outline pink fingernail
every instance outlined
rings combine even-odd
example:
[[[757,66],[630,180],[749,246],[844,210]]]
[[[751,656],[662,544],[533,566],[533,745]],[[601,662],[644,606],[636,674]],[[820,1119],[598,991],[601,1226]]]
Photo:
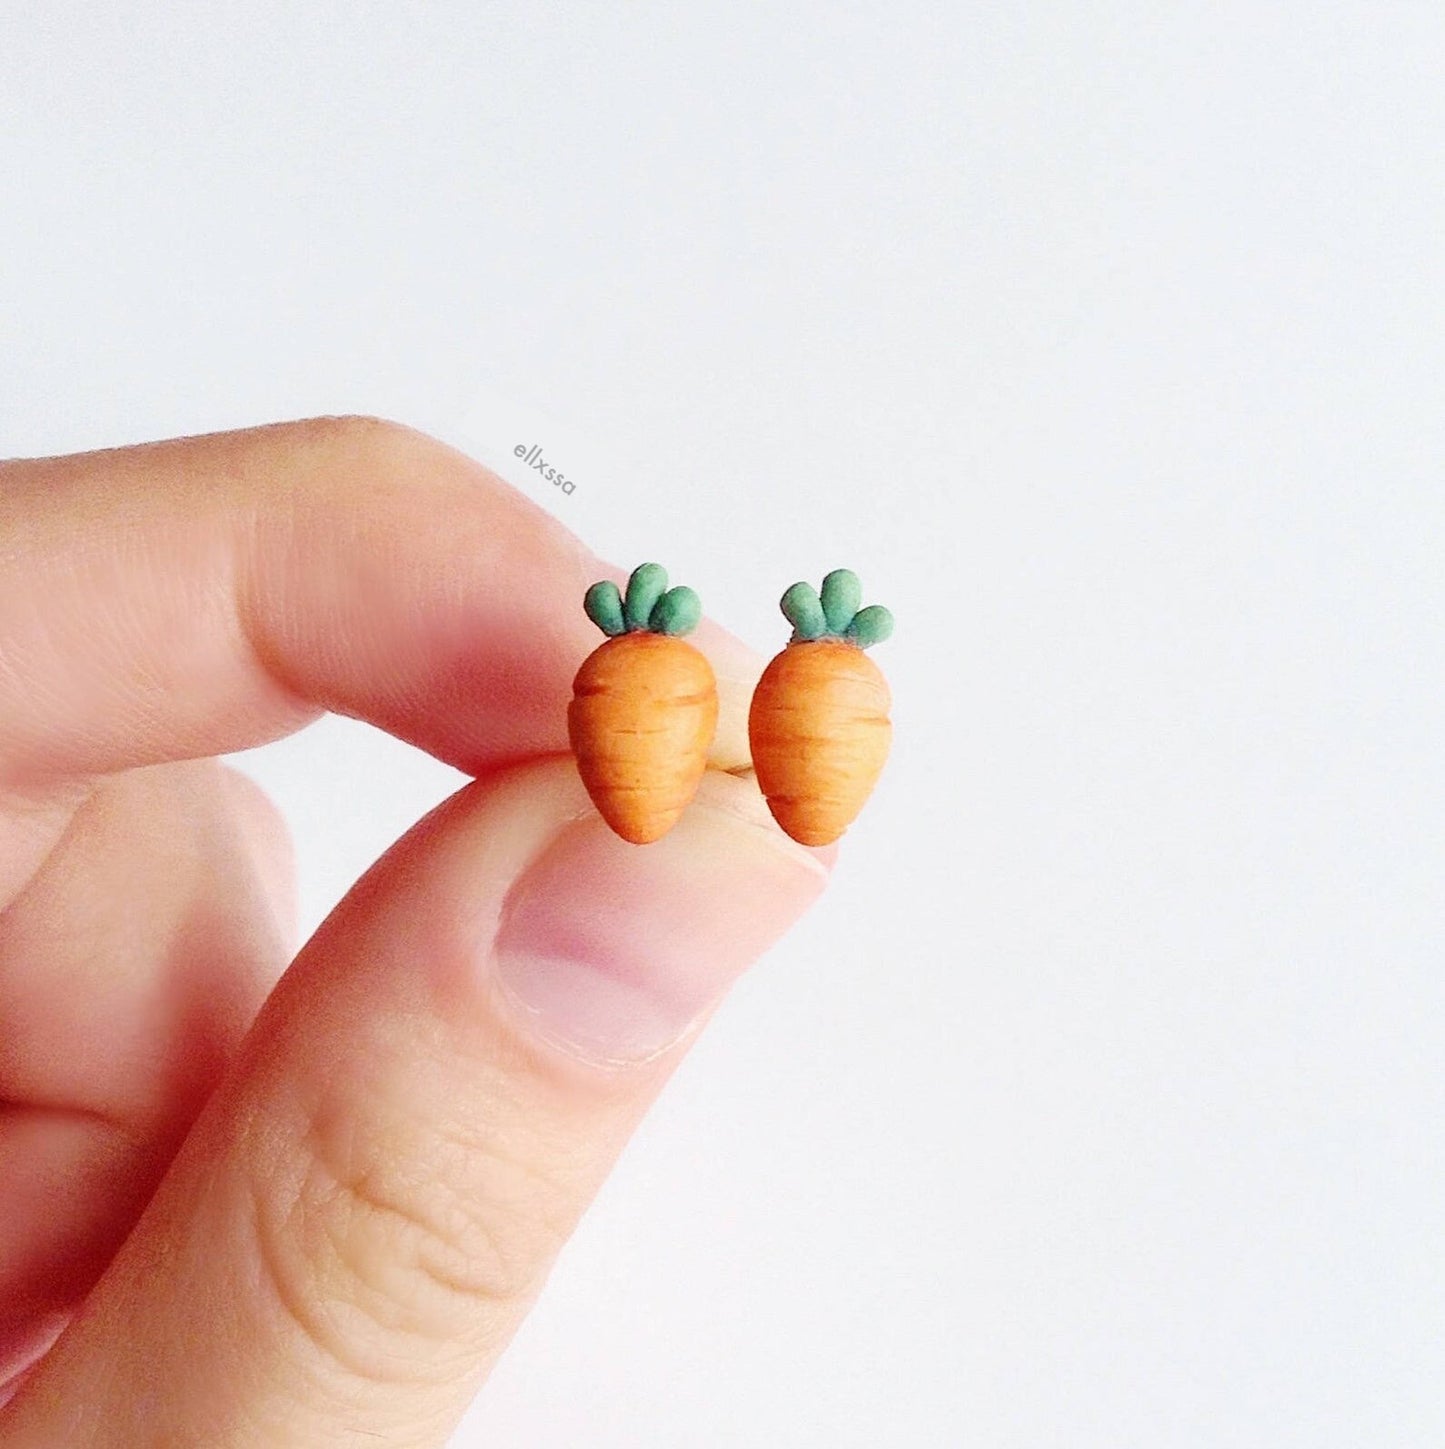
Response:
[[[496,944],[496,979],[535,1032],[573,1055],[598,1063],[639,1062],[676,1044],[821,891],[826,881],[828,856],[792,845],[751,802],[740,813],[724,804],[746,787],[731,779],[706,788],[665,838],[646,846],[627,845],[591,814],[567,826],[518,881],[508,898]]]
[[[70,1321],[69,1313],[52,1312],[0,1326],[0,1408],[9,1403],[33,1373]]]

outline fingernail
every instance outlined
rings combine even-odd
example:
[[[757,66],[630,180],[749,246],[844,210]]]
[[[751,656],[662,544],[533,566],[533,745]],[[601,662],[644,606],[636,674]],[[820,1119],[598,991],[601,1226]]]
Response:
[[[771,821],[754,785],[710,771],[690,808],[670,833],[645,847],[623,843],[592,813],[568,824],[521,876],[508,896],[496,941],[495,969],[500,986],[531,1030],[574,1056],[600,1064],[646,1061],[676,1044],[713,1007],[740,973],[783,933],[826,885],[829,855],[795,846]]]
[[[44,1313],[36,1318],[0,1325],[0,1407],[4,1407],[17,1393],[70,1321],[69,1313]]]

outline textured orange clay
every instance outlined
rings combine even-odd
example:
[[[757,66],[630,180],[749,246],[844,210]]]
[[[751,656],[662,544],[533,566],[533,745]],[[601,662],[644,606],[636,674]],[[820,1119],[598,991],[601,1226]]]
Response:
[[[719,715],[715,675],[705,655],[681,638],[638,631],[607,640],[583,663],[574,681],[574,697],[568,711],[569,736],[583,782],[600,814],[620,837],[637,845],[658,840],[670,830],[697,792]]]
[[[858,814],[881,774],[891,743],[890,692],[882,674],[861,648],[844,640],[829,638],[790,644],[768,664],[754,694],[748,723],[756,777],[774,817],[788,835],[807,846],[827,845],[840,837]]]

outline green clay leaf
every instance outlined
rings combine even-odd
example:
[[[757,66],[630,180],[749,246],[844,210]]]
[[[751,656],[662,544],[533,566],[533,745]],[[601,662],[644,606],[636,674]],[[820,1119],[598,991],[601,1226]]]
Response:
[[[891,612],[882,605],[871,605],[857,611],[846,631],[846,637],[864,649],[887,639],[893,631],[894,621]]]
[[[827,630],[827,622],[817,592],[810,583],[800,581],[787,588],[780,602],[780,608],[785,617],[794,627],[794,640],[812,640],[820,638]]]
[[[643,563],[632,572],[627,585],[624,603],[624,618],[628,630],[646,629],[652,611],[667,589],[668,583],[666,569],[655,563]]]
[[[584,597],[584,609],[589,619],[610,638],[626,632],[621,595],[616,583],[610,580],[604,580],[591,585]]]
[[[671,588],[658,601],[649,617],[649,627],[654,633],[677,636],[684,635],[692,631],[700,620],[702,611],[700,599],[694,590],[685,585]]]
[[[862,602],[861,584],[856,574],[847,569],[838,569],[829,573],[823,580],[820,597],[829,632],[839,635],[845,634]]]

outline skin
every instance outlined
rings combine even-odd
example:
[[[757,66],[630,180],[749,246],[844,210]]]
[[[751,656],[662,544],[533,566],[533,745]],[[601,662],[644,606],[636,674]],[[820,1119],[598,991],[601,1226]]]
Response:
[[[552,1262],[625,1141],[729,983],[818,896],[832,856],[793,845],[773,825],[747,772],[746,703],[761,662],[706,620],[692,637],[719,678],[720,718],[697,799],[668,838],[642,850],[620,843],[592,813],[567,747],[566,714],[574,673],[597,641],[577,602],[593,579],[620,576],[547,515],[461,455],[392,423],[331,418],[88,455],[0,464],[0,1323],[0,1445],[441,1445],[536,1296]],[[214,758],[297,730],[329,709],[364,719],[476,776],[382,855],[310,940],[298,943],[290,846],[280,817],[258,789]],[[565,982],[648,967],[662,984],[647,1051],[600,1050],[581,1032]],[[551,990],[546,1012],[524,1011],[504,983],[517,941],[551,934],[598,956]]]

